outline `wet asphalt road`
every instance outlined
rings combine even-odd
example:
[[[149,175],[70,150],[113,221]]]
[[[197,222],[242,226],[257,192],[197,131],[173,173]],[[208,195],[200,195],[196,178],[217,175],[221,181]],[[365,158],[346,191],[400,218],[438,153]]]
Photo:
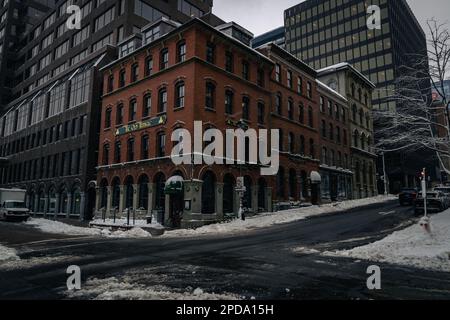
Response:
[[[228,293],[259,299],[450,299],[450,273],[444,273],[378,263],[382,271],[382,291],[369,291],[366,286],[367,267],[373,263],[346,258],[324,256],[319,252],[347,249],[377,241],[396,230],[401,229],[417,221],[411,208],[399,206],[395,200],[386,204],[379,204],[351,210],[344,213],[321,216],[234,236],[224,236],[189,238],[155,238],[148,240],[89,238],[58,239],[53,235],[45,235],[22,225],[7,225],[0,223],[0,242],[8,243],[8,234],[12,235],[15,227],[21,232],[29,231],[30,237],[12,238],[8,245],[15,248],[23,261],[39,261],[45,258],[46,264],[32,263],[23,268],[0,270],[0,299],[66,299],[66,268],[73,264],[81,266],[83,281],[89,278],[125,278],[133,283],[150,287],[161,285],[179,291],[188,288],[202,288],[205,292]],[[303,252],[292,252],[295,247],[309,248]],[[95,298],[87,293],[83,298]]]

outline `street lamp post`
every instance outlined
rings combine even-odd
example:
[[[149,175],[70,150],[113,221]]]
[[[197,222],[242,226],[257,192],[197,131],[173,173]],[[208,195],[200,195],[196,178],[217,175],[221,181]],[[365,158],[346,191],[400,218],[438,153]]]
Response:
[[[383,166],[384,184],[384,195],[387,196],[388,196],[389,192],[389,184],[386,170],[385,159],[385,152],[383,152],[382,155]]]

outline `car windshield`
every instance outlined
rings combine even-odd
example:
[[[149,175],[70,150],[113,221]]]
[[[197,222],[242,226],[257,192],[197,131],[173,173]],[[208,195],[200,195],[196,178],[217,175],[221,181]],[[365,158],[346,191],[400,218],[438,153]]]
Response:
[[[414,189],[403,189],[402,192],[409,192],[413,193],[417,191]]]
[[[433,190],[446,193],[450,193],[450,188],[436,188]]]
[[[21,208],[26,208],[25,203],[23,202],[16,201],[18,202],[7,202],[6,204],[6,208],[18,208],[23,209]]]

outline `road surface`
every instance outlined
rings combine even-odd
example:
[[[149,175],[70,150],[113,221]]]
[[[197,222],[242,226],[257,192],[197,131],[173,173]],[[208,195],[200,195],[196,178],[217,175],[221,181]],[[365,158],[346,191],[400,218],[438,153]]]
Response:
[[[198,287],[207,292],[232,294],[240,297],[262,299],[450,299],[450,273],[427,271],[407,267],[321,255],[325,251],[348,249],[376,241],[417,221],[410,207],[400,207],[396,201],[391,202],[353,209],[343,213],[325,215],[232,236],[213,236],[189,238],[117,239],[57,236],[44,234],[22,224],[16,225],[0,223],[0,241],[16,249],[22,260],[16,267],[0,270],[0,299],[65,299],[69,297],[66,285],[66,270],[69,265],[79,265],[82,272],[82,288],[88,279],[112,279],[128,283],[139,288],[153,288],[162,286],[176,292],[188,292]],[[374,264],[381,267],[382,290],[367,290],[367,267]],[[96,298],[100,293],[82,289],[75,297],[82,299]],[[306,248],[294,253],[293,248]],[[20,237],[15,236],[16,232],[20,233]]]

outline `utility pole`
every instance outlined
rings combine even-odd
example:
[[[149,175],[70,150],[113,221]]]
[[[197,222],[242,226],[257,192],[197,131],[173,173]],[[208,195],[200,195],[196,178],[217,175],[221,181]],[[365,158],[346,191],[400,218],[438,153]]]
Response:
[[[389,183],[386,170],[385,159],[385,154],[383,151],[382,156],[383,166],[384,184],[384,190],[385,188],[384,195],[387,196],[388,196],[389,192]]]

